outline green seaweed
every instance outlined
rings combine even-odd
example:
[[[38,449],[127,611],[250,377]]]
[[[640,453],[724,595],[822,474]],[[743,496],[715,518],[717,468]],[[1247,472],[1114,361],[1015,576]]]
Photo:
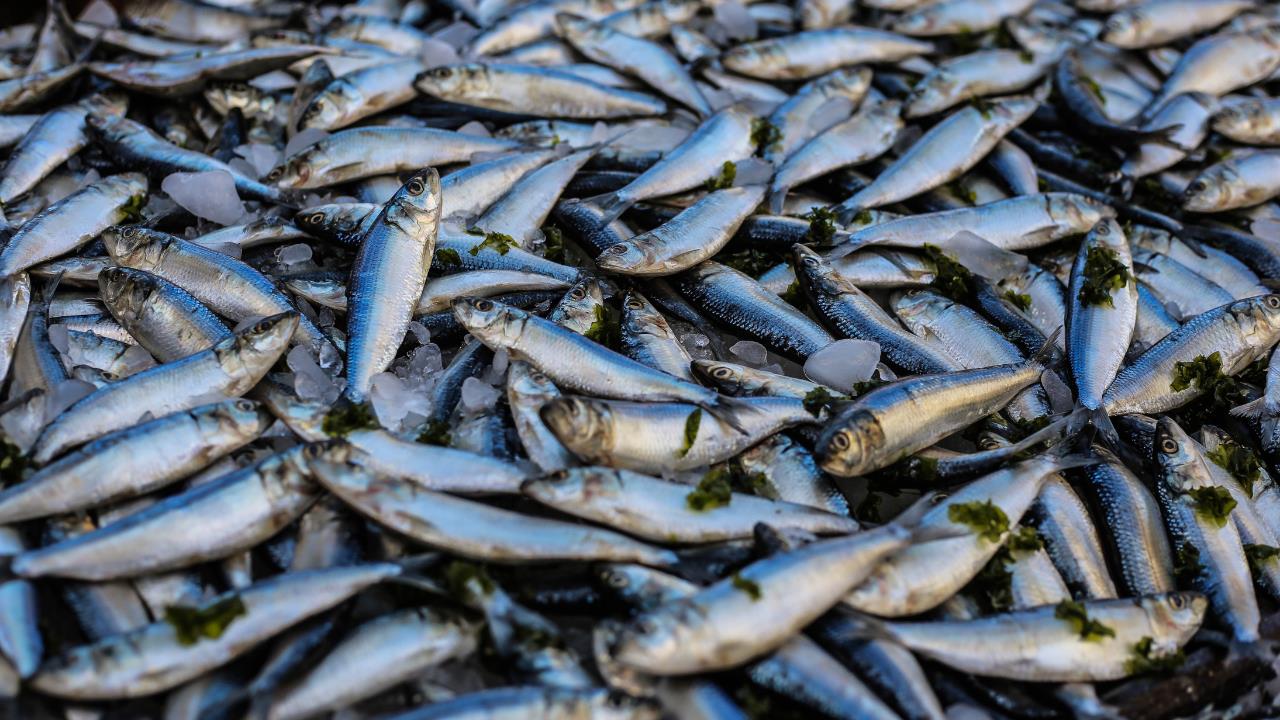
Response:
[[[1185,662],[1185,654],[1180,649],[1168,654],[1157,656],[1152,655],[1154,640],[1149,636],[1144,636],[1141,640],[1133,645],[1131,649],[1131,657],[1126,661],[1125,668],[1127,674],[1132,675],[1151,673],[1163,673],[1175,670]]]
[[[1009,519],[1005,512],[991,501],[982,502],[978,501],[953,504],[948,509],[948,518],[951,522],[965,525],[981,537],[991,542],[1000,542],[1002,536],[1010,529]]]
[[[1255,576],[1259,576],[1264,570],[1263,566],[1280,556],[1280,548],[1263,544],[1254,544],[1246,543],[1242,545],[1251,570]]]
[[[1089,618],[1083,604],[1072,600],[1062,600],[1055,608],[1055,617],[1065,621],[1078,633],[1081,639],[1087,642],[1097,642],[1106,637],[1114,637],[1115,633],[1113,629],[1098,621]]]
[[[325,415],[321,427],[322,431],[329,437],[345,437],[353,431],[369,429],[376,429],[380,427],[376,416],[370,403],[340,403]]]
[[[731,473],[727,468],[720,466],[707,472],[700,481],[696,488],[686,495],[686,503],[689,508],[698,512],[704,512],[720,507],[728,506],[732,498]]]
[[[830,244],[838,229],[836,223],[836,213],[828,208],[813,207],[803,218],[809,221],[809,226],[806,237],[810,243],[820,245]]]
[[[1119,259],[1119,255],[1112,249],[1100,246],[1088,247],[1083,272],[1083,282],[1078,293],[1078,298],[1083,306],[1101,306],[1115,308],[1110,292],[1125,288],[1132,278],[1129,268]]]
[[[186,646],[194,645],[202,639],[210,639],[215,640],[221,637],[236,618],[247,615],[247,608],[238,594],[199,606],[173,605],[165,608],[164,617],[167,623],[173,627],[179,644]]]
[[[766,151],[776,149],[783,138],[783,132],[767,118],[757,117],[752,120],[751,127],[751,142],[761,151]]]
[[[445,447],[449,446],[451,442],[450,424],[446,421],[440,420],[432,420],[425,425],[416,438],[416,442],[421,444]]]
[[[739,573],[733,573],[731,582],[734,588],[745,593],[755,602],[759,601],[763,595],[759,585],[750,579],[744,578]]]
[[[435,259],[442,265],[449,267],[460,267],[463,263],[457,250],[452,248],[437,248],[434,254]]]
[[[1255,484],[1261,477],[1261,466],[1260,462],[1252,450],[1229,438],[1224,438],[1216,448],[1206,454],[1207,458],[1227,471],[1241,486],[1249,497],[1253,498],[1253,489]]]
[[[1224,527],[1230,519],[1230,514],[1237,504],[1227,489],[1215,486],[1210,487],[1192,488],[1185,493],[1192,498],[1195,511],[1198,516],[1220,528]]]
[[[682,447],[678,453],[679,457],[685,457],[692,448],[696,440],[700,426],[703,412],[701,408],[696,408],[686,419],[683,431],[683,437],[684,441]]]
[[[953,299],[962,300],[972,295],[973,285],[973,277],[971,272],[963,265],[942,250],[939,246],[926,243],[923,247],[925,256],[935,267],[934,279],[931,285],[941,293]]]
[[[473,256],[477,256],[482,249],[489,248],[495,250],[500,255],[504,255],[508,253],[511,248],[518,247],[511,235],[497,232],[486,232],[483,240],[468,250],[469,254]]]
[[[1006,290],[1002,296],[1016,307],[1025,312],[1031,311],[1032,303],[1032,299],[1030,295],[1017,292],[1013,290]]]
[[[736,164],[731,161],[725,161],[722,165],[718,173],[707,180],[704,185],[707,191],[715,191],[732,187],[736,177]]]

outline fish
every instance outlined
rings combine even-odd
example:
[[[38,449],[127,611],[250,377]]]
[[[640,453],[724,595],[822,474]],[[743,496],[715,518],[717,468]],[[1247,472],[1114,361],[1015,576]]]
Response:
[[[362,242],[353,263],[348,287],[347,380],[344,396],[354,402],[362,402],[368,394],[373,376],[389,367],[404,337],[425,285],[439,225],[441,192],[439,174],[431,167],[414,174],[383,208]]]

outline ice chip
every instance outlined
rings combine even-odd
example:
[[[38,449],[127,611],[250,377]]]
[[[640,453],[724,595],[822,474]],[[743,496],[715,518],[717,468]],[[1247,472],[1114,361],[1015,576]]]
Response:
[[[1020,272],[1026,268],[1028,260],[1025,256],[1001,248],[979,236],[967,231],[960,231],[940,244],[942,249],[953,255],[963,265],[976,274],[989,279],[1000,279]]]
[[[804,365],[804,373],[808,379],[846,393],[851,392],[855,384],[869,380],[875,371],[880,358],[880,346],[877,342],[855,339],[841,339],[829,344],[809,357]]]
[[[419,56],[426,69],[459,62],[460,58],[456,48],[447,42],[435,38],[423,40]]]
[[[462,48],[481,31],[467,22],[456,21],[433,34],[433,38],[448,45],[456,50]]]
[[[747,40],[755,38],[758,32],[758,23],[742,3],[737,0],[725,0],[713,5],[713,14],[715,21],[723,30],[725,35],[736,40]]]
[[[161,188],[173,201],[198,217],[224,225],[235,224],[246,211],[237,193],[232,175],[223,169],[194,173],[179,172],[170,174],[162,180]]]
[[[408,326],[408,330],[414,336],[416,341],[421,345],[425,345],[431,342],[431,334],[429,329],[419,321],[411,321]]]
[[[457,132],[470,135],[484,137],[490,137],[491,135],[488,129],[479,121],[472,120],[458,128]]]
[[[738,187],[768,183],[772,177],[774,168],[769,162],[760,158],[752,157],[736,162],[734,185]]]
[[[286,266],[293,266],[308,262],[313,258],[313,251],[311,246],[305,243],[298,243],[281,247],[277,249],[276,254],[278,261]]]
[[[848,118],[854,109],[854,104],[847,97],[837,96],[828,99],[813,112],[809,116],[806,121],[810,134],[819,133]]]
[[[236,147],[235,154],[248,161],[254,169],[253,177],[262,177],[268,174],[280,161],[280,152],[272,146],[259,143],[252,143]]]
[[[330,133],[316,128],[308,128],[303,130],[290,139],[285,148],[284,153],[285,158],[291,157],[299,151],[328,137]]]
[[[296,79],[287,72],[276,70],[258,76],[250,80],[249,84],[257,88],[267,92],[274,92],[295,87],[297,83]]]
[[[136,345],[132,345],[126,349],[120,357],[121,376],[126,376],[131,375],[140,371],[154,366],[156,362],[149,352],[140,346]]]
[[[77,19],[82,22],[105,27],[118,27],[120,20],[119,15],[111,4],[105,0],[94,0],[88,3]]]
[[[491,385],[476,377],[469,377],[462,383],[460,404],[464,412],[470,414],[477,414],[493,407],[498,400],[499,392]]]
[[[743,340],[736,343],[728,349],[735,356],[744,364],[753,367],[759,367],[763,365],[767,362],[767,349],[761,344],[757,342],[749,340]]]
[[[47,331],[50,342],[61,354],[69,354],[69,349],[68,328],[63,324],[49,325]]]
[[[402,380],[390,372],[383,372],[374,376],[371,381],[369,399],[380,424],[385,428],[393,432],[399,429],[402,421],[409,411],[410,394]]]
[[[1064,414],[1072,411],[1074,404],[1071,391],[1058,374],[1050,369],[1041,374],[1041,384],[1045,391],[1054,414]]]

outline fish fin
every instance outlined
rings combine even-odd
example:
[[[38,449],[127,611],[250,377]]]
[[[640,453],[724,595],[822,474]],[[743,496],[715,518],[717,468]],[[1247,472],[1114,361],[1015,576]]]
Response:
[[[581,201],[597,206],[603,213],[600,226],[605,226],[614,221],[633,205],[634,201],[626,200],[616,191],[587,198]]]
[[[771,189],[768,199],[768,204],[769,212],[775,214],[780,214],[784,208],[786,196],[789,191],[788,186],[775,189]]]
[[[1265,411],[1265,396],[1264,396],[1230,409],[1230,414],[1235,417],[1255,420],[1260,419]]]
[[[837,224],[841,226],[848,226],[853,220],[857,213],[864,209],[861,205],[853,204],[854,205],[845,204],[850,201],[845,202],[831,207],[830,210],[835,213]]]
[[[1160,270],[1157,268],[1148,264],[1136,261],[1133,261],[1133,268],[1144,273],[1155,274],[1159,274]]]
[[[1180,131],[1184,128],[1184,124],[1176,124],[1162,128],[1142,133],[1139,137],[1140,141],[1155,143],[1186,153],[1190,153],[1195,148],[1189,148],[1173,140],[1172,136]]]
[[[1178,235],[1179,240],[1189,247],[1198,257],[1207,259],[1208,255],[1204,248],[1204,244],[1199,238],[1185,237],[1181,235]]]
[[[779,528],[763,523],[757,523],[753,529],[754,550],[762,557],[793,551],[818,540],[818,536],[809,532],[793,528]]]
[[[1068,436],[1072,415],[1067,415],[1052,421],[1046,426],[1011,445],[1015,453],[1024,451],[1042,443],[1059,439]]]
[[[1113,450],[1118,450],[1121,446],[1120,438],[1105,408],[1100,407],[1093,409],[1087,409],[1089,423],[1095,428],[1098,437],[1105,446]]]
[[[1136,178],[1122,173],[1115,179],[1113,184],[1118,186],[1117,189],[1121,198],[1127,201],[1131,199],[1136,185]]]
[[[936,492],[927,492],[892,519],[891,523],[905,529],[913,531],[918,528],[924,517],[935,505],[938,498]]]
[[[1054,357],[1057,352],[1057,340],[1063,331],[1063,329],[1060,325],[1056,330],[1048,336],[1046,340],[1041,346],[1027,361],[1033,363],[1047,369],[1053,364]]]
[[[734,413],[745,412],[754,413],[757,409],[745,399],[720,395],[715,402],[699,406],[718,420],[731,427],[741,434],[748,434],[745,428]]]

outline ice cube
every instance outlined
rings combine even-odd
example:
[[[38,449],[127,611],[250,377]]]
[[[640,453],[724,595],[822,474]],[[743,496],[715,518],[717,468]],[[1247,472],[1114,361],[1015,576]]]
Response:
[[[437,39],[429,38],[422,42],[419,56],[424,66],[430,68],[451,64],[459,62],[460,58],[456,48],[447,42]]]
[[[237,193],[232,175],[223,169],[194,173],[179,172],[168,175],[162,182],[161,188],[172,200],[198,217],[224,225],[234,224],[246,211]]]
[[[385,428],[392,431],[398,430],[402,421],[409,411],[410,394],[402,380],[390,372],[383,372],[374,376],[371,381],[369,399],[380,424]]]
[[[751,157],[738,161],[735,168],[735,176],[733,185],[739,187],[743,186],[763,184],[768,182],[772,177],[774,169],[771,163],[760,158]]]
[[[806,121],[810,133],[819,133],[848,118],[854,108],[854,104],[847,97],[837,96],[828,99],[813,112]]]
[[[49,325],[47,331],[50,342],[58,352],[65,354],[69,354],[69,345],[68,330],[65,324]]]
[[[1047,395],[1052,411],[1056,414],[1070,413],[1074,406],[1072,392],[1057,373],[1050,370],[1041,374],[1041,383]]]
[[[313,251],[310,245],[303,243],[288,245],[277,249],[276,254],[278,261],[287,267],[301,264],[310,261],[313,256]]]
[[[280,70],[276,70],[258,76],[250,80],[248,84],[267,92],[273,92],[295,87],[297,83],[296,79],[288,73]]]
[[[308,128],[303,130],[290,139],[286,146],[284,153],[285,158],[290,157],[299,151],[328,137],[330,133],[316,128]]]
[[[713,10],[714,19],[720,26],[728,37],[739,40],[747,40],[755,38],[758,32],[758,23],[741,2],[737,0],[724,0],[714,5]]]
[[[287,364],[294,373],[294,388],[300,399],[307,401],[318,400],[329,402],[336,399],[337,393],[332,379],[320,366],[307,348],[300,345],[291,349],[286,358]]]
[[[477,414],[495,406],[500,393],[491,385],[476,377],[469,377],[462,383],[460,404],[464,412],[470,414]]]
[[[429,329],[419,321],[411,321],[408,326],[408,330],[414,336],[416,341],[421,345],[427,345],[431,340],[431,334]]]
[[[103,27],[119,27],[119,15],[111,4],[105,0],[92,0],[78,16],[79,21]]]
[[[489,130],[483,124],[478,121],[472,120],[458,128],[457,132],[470,135],[484,137],[491,137]]]
[[[132,345],[126,349],[119,359],[120,375],[124,377],[154,366],[156,362],[149,352],[140,346]]]
[[[826,385],[846,393],[851,392],[856,383],[869,380],[875,371],[880,357],[880,345],[875,342],[857,339],[840,339],[811,354],[804,364],[804,374],[812,381]]]
[[[467,22],[457,21],[436,32],[432,37],[437,40],[445,43],[456,50],[462,48],[481,31]]]
[[[274,146],[258,143],[237,146],[235,153],[249,162],[254,169],[253,177],[262,177],[268,174],[280,161],[280,153]]]
[[[745,365],[753,367],[760,367],[766,363],[768,351],[763,345],[757,342],[749,340],[743,340],[736,343],[729,348],[730,352],[740,360]]]

